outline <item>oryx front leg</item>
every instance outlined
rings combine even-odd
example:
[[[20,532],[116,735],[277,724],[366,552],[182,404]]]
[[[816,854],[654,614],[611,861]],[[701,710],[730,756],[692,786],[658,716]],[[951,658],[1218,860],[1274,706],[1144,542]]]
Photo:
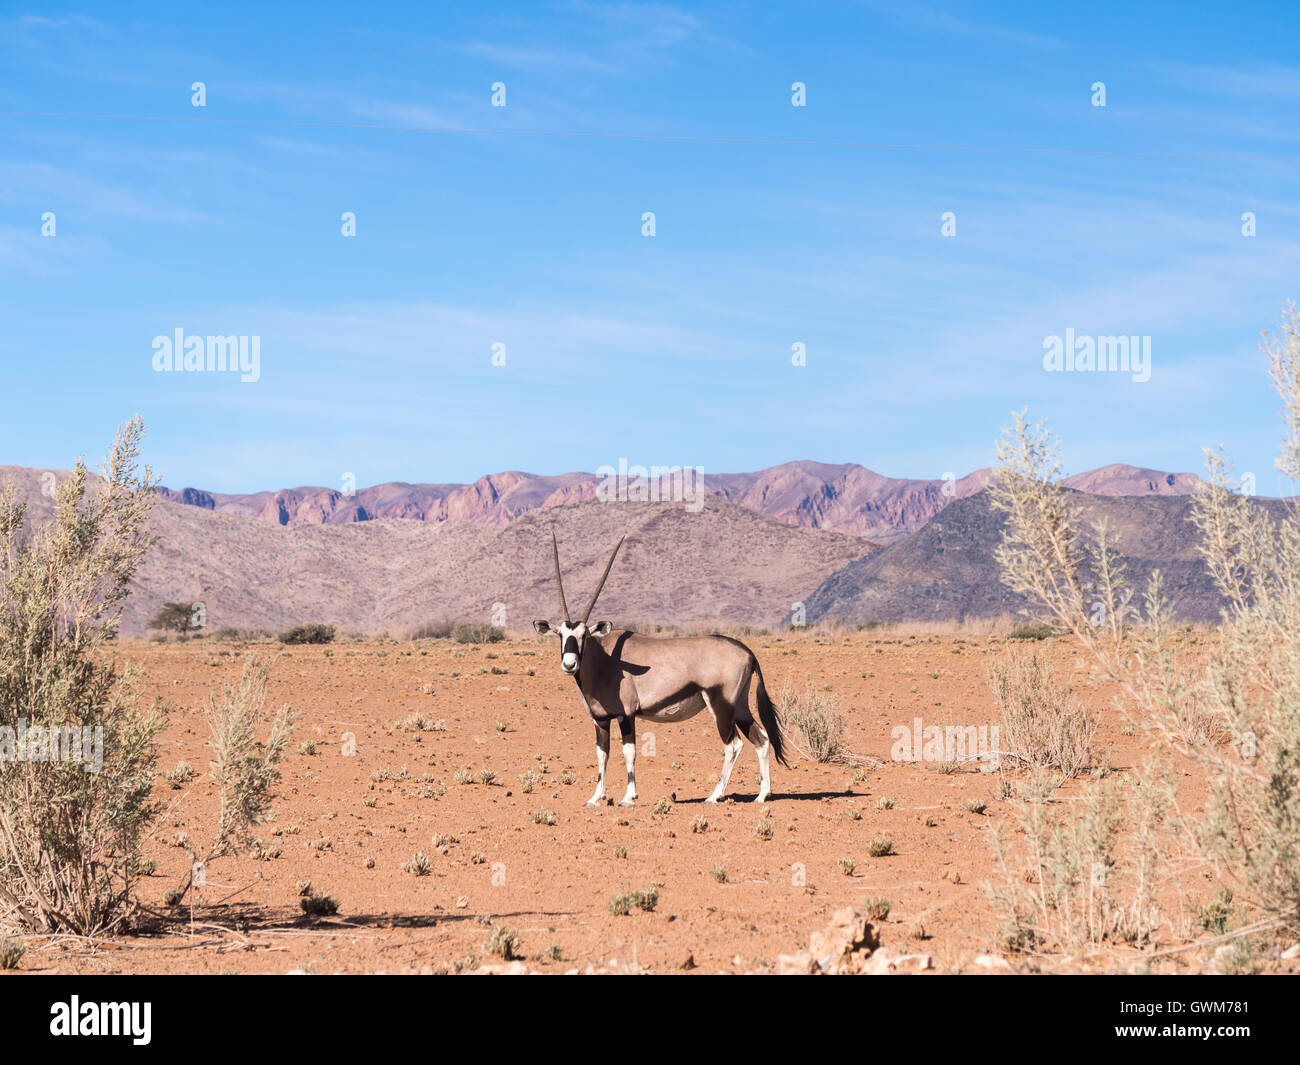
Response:
[[[599,805],[604,802],[606,793],[605,779],[610,747],[610,732],[608,726],[601,723],[596,723],[596,732],[598,780],[596,789],[592,796],[584,805],[589,807]]]
[[[737,731],[731,740],[724,745],[724,760],[720,779],[712,794],[705,801],[709,803],[717,803],[723,798],[731,775],[743,745],[743,740]]]
[[[627,770],[627,788],[624,798],[620,801],[620,806],[633,806],[637,796],[635,777],[635,759],[636,755],[635,732],[635,721],[633,717],[627,716],[619,719],[621,734],[622,748]]]

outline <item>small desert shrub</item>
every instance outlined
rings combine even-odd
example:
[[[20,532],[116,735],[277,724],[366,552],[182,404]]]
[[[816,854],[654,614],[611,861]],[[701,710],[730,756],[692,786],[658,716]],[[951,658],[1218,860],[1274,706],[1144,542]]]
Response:
[[[1185,646],[1157,574],[1149,581],[1140,612],[1113,535],[1101,524],[1085,535],[1080,509],[1060,483],[1060,446],[1041,423],[1033,426],[1021,413],[1003,433],[991,495],[995,506],[1006,514],[1006,531],[997,555],[1005,585],[1036,602],[1082,646],[1139,720],[1162,741],[1161,754],[1188,757],[1209,774],[1209,795],[1203,814],[1181,820],[1201,859],[1221,865],[1247,906],[1293,933],[1300,928],[1300,601],[1300,517],[1293,508],[1277,517],[1244,493],[1223,452],[1206,450],[1206,486],[1192,496],[1191,520],[1200,534],[1200,553],[1225,605],[1219,630],[1212,635],[1208,655]],[[1277,467],[1287,480],[1300,479],[1300,310],[1292,303],[1285,308],[1280,335],[1264,337],[1271,381],[1281,400],[1284,429]],[[1163,773],[1172,780],[1182,767],[1167,763]]]
[[[844,722],[839,710],[838,697],[817,691],[810,680],[803,694],[798,693],[788,682],[775,700],[780,717],[789,731],[796,746],[809,758],[824,763],[846,761],[847,755],[844,740]]]
[[[258,628],[239,628],[227,626],[215,630],[212,634],[213,639],[220,642],[266,642],[272,639],[272,634],[266,630]]]
[[[211,772],[220,800],[216,839],[207,861],[231,852],[249,839],[251,827],[265,820],[269,812],[275,785],[280,781],[280,766],[292,727],[293,715],[289,705],[283,705],[270,719],[266,740],[258,740],[257,733],[265,715],[268,668],[257,655],[250,654],[246,660],[238,687],[224,687],[221,697],[210,696],[206,710],[213,758]]]
[[[196,776],[195,770],[184,761],[180,761],[172,770],[164,772],[163,777],[173,790],[179,790]]]
[[[16,969],[26,950],[22,940],[5,936],[0,936],[0,970],[11,970]]]
[[[867,917],[874,921],[880,922],[887,919],[892,908],[890,900],[881,896],[874,896],[866,899],[864,905],[864,911]]]
[[[990,665],[990,685],[1003,716],[999,741],[1004,753],[1034,768],[1052,768],[1068,780],[1092,768],[1094,758],[1092,746],[1097,719],[1076,703],[1068,689],[1058,683],[1047,660],[1031,655],[1011,655]]]
[[[300,905],[305,915],[313,917],[332,916],[338,913],[338,902],[331,897],[311,893],[300,898]]]
[[[652,809],[653,814],[661,816],[668,814],[672,808],[672,804],[668,799],[664,798],[659,800]]]
[[[473,623],[460,623],[455,626],[452,632],[452,638],[456,643],[465,644],[486,644],[503,642],[506,636],[504,629],[489,624]]]
[[[850,857],[842,857],[837,860],[837,865],[846,876],[851,876],[856,868],[856,862]]]
[[[888,836],[878,835],[871,838],[868,842],[867,846],[868,854],[872,857],[883,857],[892,855],[894,852],[894,847],[892,839]]]
[[[155,874],[157,867],[156,862],[152,859],[147,859],[138,857],[132,861],[130,867],[132,876],[149,877]]]
[[[532,820],[534,824],[549,826],[554,826],[557,822],[556,815],[551,811],[544,809],[539,809],[533,813]]]
[[[285,644],[294,645],[311,644],[315,645],[332,643],[335,638],[336,631],[334,626],[317,623],[310,623],[292,627],[278,634],[279,641]]]
[[[1259,961],[1255,948],[1248,936],[1241,936],[1221,945],[1214,953],[1208,966],[1210,972],[1219,975],[1251,975],[1259,970]]]
[[[29,529],[25,507],[12,485],[0,495],[0,726],[16,731],[20,719],[26,722],[29,740],[37,728],[71,748],[70,736],[91,742],[82,759],[8,761],[0,770],[0,921],[24,932],[105,935],[118,931],[130,920],[140,843],[159,812],[150,795],[157,772],[155,740],[164,723],[161,709],[148,706],[140,694],[134,669],[118,672],[104,646],[116,636],[128,588],[150,545],[147,521],[152,500],[153,473],[136,469],[143,426],[138,418],[120,428],[95,491],[88,491],[86,467],[79,461],[57,488],[52,521]],[[87,773],[86,766],[99,760],[94,750],[102,752],[102,769]]]
[[[403,866],[403,870],[417,877],[429,876],[432,866],[430,859],[422,851],[416,851],[413,855]]]
[[[1221,887],[1207,904],[1198,909],[1197,918],[1200,927],[1209,934],[1217,936],[1226,933],[1229,920],[1233,913],[1233,894],[1230,889]]]
[[[1008,640],[1027,641],[1039,641],[1050,638],[1059,634],[1058,630],[1044,622],[1033,622],[1013,629],[1008,635]]]
[[[963,804],[963,808],[971,813],[979,815],[985,813],[987,809],[987,805],[983,800],[975,798],[969,798]]]
[[[430,732],[445,731],[445,723],[441,721],[434,721],[418,713],[410,715],[397,723],[396,728],[400,731]]]
[[[764,817],[756,824],[754,832],[755,836],[761,840],[772,840],[774,832],[772,823],[769,818]]]
[[[1065,807],[1042,799],[1052,788],[1050,782],[1037,784],[1035,801],[1019,801],[1016,812],[1019,831],[1010,834],[996,822],[989,827],[997,877],[985,889],[999,917],[1000,947],[1011,952],[1084,949],[1109,942],[1144,947],[1163,920],[1154,900],[1157,887],[1169,878],[1174,829],[1165,821],[1172,804],[1171,791],[1148,768],[1136,779],[1103,778],[1086,784],[1079,799]]]
[[[451,635],[453,627],[451,620],[428,621],[411,629],[408,635],[409,640],[441,638],[446,638]]]
[[[723,883],[727,882],[728,876],[726,869],[721,866],[714,866],[710,871],[711,877],[718,883]]]
[[[505,926],[494,926],[491,934],[484,948],[485,952],[509,961],[520,957],[521,939],[515,931]]]
[[[896,800],[890,796],[881,796],[877,801],[876,805],[879,810],[888,810],[893,809],[896,805]]]
[[[635,908],[648,912],[653,912],[659,900],[659,888],[653,886],[646,890],[626,892],[611,899],[608,909],[610,914],[618,916],[630,914],[631,910]]]

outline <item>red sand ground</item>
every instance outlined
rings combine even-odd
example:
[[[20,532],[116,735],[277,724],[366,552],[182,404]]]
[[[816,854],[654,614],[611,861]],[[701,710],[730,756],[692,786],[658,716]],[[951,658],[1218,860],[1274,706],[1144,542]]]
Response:
[[[794,754],[791,769],[774,768],[774,802],[756,807],[757,759],[746,745],[724,805],[704,805],[721,765],[719,738],[707,713],[681,725],[641,726],[637,807],[584,809],[595,780],[592,726],[551,642],[525,638],[493,646],[368,641],[285,649],[272,667],[269,707],[290,702],[298,718],[271,822],[257,829],[269,857],[219,859],[177,918],[154,933],[95,944],[32,941],[20,969],[51,972],[435,972],[473,956],[487,966],[485,944],[495,923],[515,929],[529,970],[773,971],[778,955],[803,948],[836,910],[881,895],[893,902],[881,939],[892,952],[932,954],[936,971],[980,971],[973,958],[996,947],[996,919],[982,886],[994,871],[986,834],[992,820],[1014,824],[1010,805],[997,799],[998,774],[888,761],[896,724],[995,724],[998,716],[986,682],[989,657],[1004,652],[1002,640],[987,636],[772,636],[751,638],[771,692],[810,679],[839,698],[851,751],[882,761],[880,768],[818,764]],[[159,769],[185,761],[200,772],[183,790],[159,781],[157,795],[170,806],[145,850],[157,868],[139,889],[143,903],[156,909],[188,870],[185,836],[201,849],[210,840],[216,813],[203,708],[208,695],[237,680],[246,648],[205,639],[161,645],[126,641],[117,654],[147,670],[146,691],[172,706]],[[1147,741],[1123,723],[1107,692],[1065,640],[1041,645],[1103,719],[1098,739],[1120,772],[1134,771]],[[1114,969],[1139,961],[1138,953],[1117,951],[1089,962],[1011,958],[1015,967]],[[654,913],[609,914],[611,896],[660,884],[660,901]],[[338,916],[312,923],[300,914],[299,882],[339,900]],[[1199,869],[1175,887],[1171,915],[1203,903],[1214,887]],[[445,732],[402,732],[396,724],[414,713],[445,722]],[[1187,775],[1179,796],[1185,810],[1203,801],[1204,781]],[[892,837],[896,854],[872,859],[866,841],[877,833]],[[417,850],[431,858],[431,874],[418,878],[402,868]],[[1180,972],[1203,969],[1203,951],[1161,963]],[[608,790],[622,797],[622,762],[615,742]],[[962,809],[970,797],[988,802],[983,816]],[[529,794],[519,780],[530,770],[540,778]],[[540,809],[554,813],[555,825],[534,823]],[[355,735],[355,755],[343,754],[348,733]],[[477,781],[483,770],[496,773],[490,786]],[[766,815],[772,836],[755,834]]]

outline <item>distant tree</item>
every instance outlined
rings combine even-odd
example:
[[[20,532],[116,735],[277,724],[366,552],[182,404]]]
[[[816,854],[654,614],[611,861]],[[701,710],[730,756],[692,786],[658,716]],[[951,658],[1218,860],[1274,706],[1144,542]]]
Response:
[[[179,602],[166,602],[149,623],[148,628],[156,630],[174,631],[183,634],[197,629],[199,626],[194,623],[193,605]]]

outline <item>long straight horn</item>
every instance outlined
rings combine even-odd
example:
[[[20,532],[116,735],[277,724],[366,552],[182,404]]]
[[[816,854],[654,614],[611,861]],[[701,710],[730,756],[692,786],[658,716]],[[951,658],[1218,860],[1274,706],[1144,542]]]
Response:
[[[616,556],[625,538],[621,537],[611,554],[601,578],[581,619],[583,625],[587,622],[611,569]]]
[[[558,551],[558,546],[554,531],[552,532],[555,575],[562,609],[563,619],[566,624],[570,623],[570,617],[567,606],[563,589]]]

